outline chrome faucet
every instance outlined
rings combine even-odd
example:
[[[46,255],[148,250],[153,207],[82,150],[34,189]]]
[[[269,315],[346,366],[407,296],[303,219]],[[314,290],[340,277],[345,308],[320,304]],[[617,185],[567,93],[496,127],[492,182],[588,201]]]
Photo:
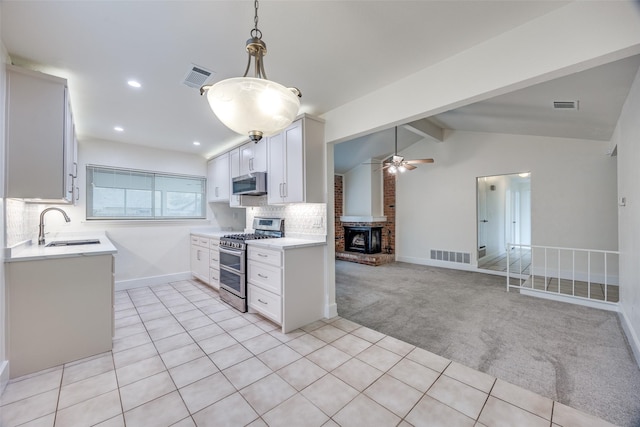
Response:
[[[38,241],[38,245],[45,245],[44,218],[45,213],[51,210],[56,210],[62,213],[66,222],[70,222],[70,219],[66,212],[59,208],[55,207],[50,207],[43,210],[40,215],[39,232]]]

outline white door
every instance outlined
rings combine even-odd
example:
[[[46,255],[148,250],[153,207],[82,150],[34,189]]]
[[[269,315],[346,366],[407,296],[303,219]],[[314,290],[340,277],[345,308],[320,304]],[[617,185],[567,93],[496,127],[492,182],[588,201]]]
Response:
[[[304,144],[302,130],[302,122],[300,119],[284,131],[285,135],[285,143],[286,159],[284,175],[285,175],[284,196],[284,201],[289,203],[296,202],[304,202],[305,175],[304,172]]]
[[[283,202],[284,170],[285,155],[284,148],[284,134],[281,133],[268,138],[268,167],[267,184],[268,190],[267,194],[268,204],[278,204]]]
[[[486,177],[477,178],[477,218],[478,222],[477,226],[478,234],[477,238],[478,240],[478,252],[479,250],[478,258],[481,258],[486,255],[487,237],[487,200],[486,202],[487,194],[487,186]]]
[[[231,207],[236,207],[240,206],[240,196],[236,195],[233,195],[233,182],[232,178],[235,177],[240,176],[240,148],[230,151],[229,156],[229,167],[230,173],[229,188],[230,199],[229,199]]]

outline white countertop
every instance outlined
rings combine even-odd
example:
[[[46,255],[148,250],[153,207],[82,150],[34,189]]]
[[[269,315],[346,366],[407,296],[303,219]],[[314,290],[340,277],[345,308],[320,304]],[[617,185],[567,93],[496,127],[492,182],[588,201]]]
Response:
[[[286,237],[282,238],[265,239],[255,240],[248,240],[247,243],[250,247],[261,247],[270,249],[283,250],[315,246],[322,246],[326,245],[326,240],[317,240],[300,238]]]
[[[193,235],[209,238],[215,238],[220,239],[218,238],[231,234],[240,233],[243,231],[231,230],[222,230],[216,229],[212,227],[201,227],[197,228],[190,229],[190,234]]]
[[[219,239],[225,235],[232,234],[235,232],[229,231],[191,231],[190,234],[193,235],[208,238],[215,238]]]
[[[45,245],[38,245],[37,242],[29,241],[23,243],[7,249],[5,259],[6,262],[41,260],[69,257],[84,256],[91,256],[107,254],[115,254],[117,249],[104,233],[96,232],[90,233],[62,233],[52,236],[47,235],[46,241]],[[66,240],[84,240],[87,239],[100,239],[100,244],[77,245],[48,247],[46,245],[55,241]]]

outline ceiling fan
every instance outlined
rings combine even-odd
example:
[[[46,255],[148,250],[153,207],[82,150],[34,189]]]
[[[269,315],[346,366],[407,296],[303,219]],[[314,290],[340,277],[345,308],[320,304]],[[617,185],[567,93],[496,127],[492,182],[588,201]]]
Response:
[[[394,155],[387,161],[383,162],[383,167],[380,169],[388,169],[388,172],[392,174],[401,173],[405,172],[407,170],[412,170],[416,169],[415,164],[434,163],[434,159],[430,158],[424,159],[404,160],[404,157],[397,155],[397,133],[398,129],[396,125],[395,130],[395,148]]]

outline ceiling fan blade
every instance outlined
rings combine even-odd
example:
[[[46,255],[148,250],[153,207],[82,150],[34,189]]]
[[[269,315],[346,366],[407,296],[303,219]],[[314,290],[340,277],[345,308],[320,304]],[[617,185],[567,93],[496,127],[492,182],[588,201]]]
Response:
[[[417,167],[412,165],[405,162],[403,165],[407,170],[413,170],[417,168]]]
[[[419,159],[409,160],[405,161],[405,163],[410,164],[417,164],[430,163],[434,163],[434,159],[430,158],[428,159]]]

